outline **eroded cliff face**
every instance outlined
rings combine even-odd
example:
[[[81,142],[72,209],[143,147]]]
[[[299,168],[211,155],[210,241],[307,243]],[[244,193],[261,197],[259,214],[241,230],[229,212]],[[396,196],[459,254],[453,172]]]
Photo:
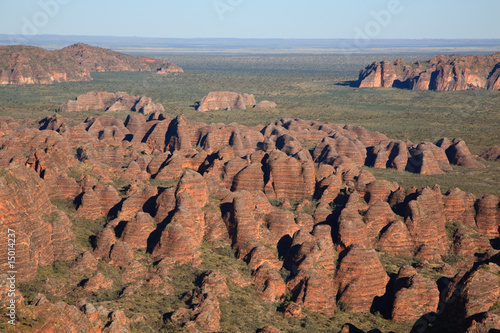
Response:
[[[41,331],[79,326],[83,332],[127,331],[131,327],[150,327],[144,316],[175,327],[206,332],[221,332],[225,312],[221,308],[237,290],[255,295],[265,304],[278,303],[285,317],[303,318],[309,310],[332,316],[338,311],[366,313],[377,311],[391,320],[412,324],[425,314],[436,312],[440,298],[438,284],[447,281],[449,292],[459,295],[456,306],[463,314],[460,329],[483,326],[499,330],[492,307],[498,300],[498,266],[493,247],[500,224],[499,198],[491,194],[479,199],[456,188],[443,195],[440,188],[404,189],[394,182],[378,180],[362,166],[367,164],[404,170],[409,162],[421,172],[447,172],[450,162],[476,161],[460,139],[414,144],[389,139],[384,135],[358,127],[297,119],[283,119],[267,126],[249,127],[236,125],[194,123],[181,115],[172,120],[157,112],[147,117],[136,112],[123,121],[106,115],[87,118],[84,122],[70,126],[60,114],[40,120],[38,125],[9,118],[0,118],[0,212],[2,233],[7,227],[18,231],[18,265],[24,281],[31,282],[55,262],[66,267],[65,278],[51,278],[39,284],[41,294],[23,301],[33,316],[33,327]],[[178,294],[186,282],[192,283],[164,314],[157,310],[144,313],[114,311],[103,308],[102,296],[110,307],[118,304],[139,304],[138,294],[155,301]],[[176,273],[198,269],[200,274],[178,283]],[[477,314],[486,312],[489,317],[479,318]],[[449,258],[458,258],[452,267]],[[444,324],[449,317],[438,318]],[[56,301],[64,296],[67,302]]]
[[[390,87],[417,90],[455,91],[460,90],[477,89],[500,90],[500,53],[496,53],[488,56],[474,55],[463,56],[461,55],[439,55],[426,62],[407,63],[401,59],[394,62],[389,61],[375,62],[368,66],[360,72],[359,76],[358,85],[361,88],[383,87],[385,88]]]
[[[101,48],[79,43],[64,48],[60,50],[50,51],[41,48],[30,46],[0,46],[0,84],[6,85],[11,84],[15,85],[38,84],[50,84],[58,82],[77,81],[86,81],[92,79],[90,73],[95,72],[122,71],[153,71],[160,74],[171,73],[182,73],[183,71],[180,67],[170,62],[144,57],[132,56]]]

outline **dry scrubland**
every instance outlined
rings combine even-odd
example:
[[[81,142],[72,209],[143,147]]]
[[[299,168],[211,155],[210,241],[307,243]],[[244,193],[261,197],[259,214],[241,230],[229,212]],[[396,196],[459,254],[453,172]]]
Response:
[[[427,141],[433,142],[443,137],[459,137],[465,140],[472,153],[479,154],[494,145],[500,146],[500,95],[497,91],[419,92],[396,89],[359,89],[350,87],[350,83],[357,78],[360,69],[375,60],[392,60],[403,58],[407,61],[425,60],[434,56],[429,54],[415,55],[265,55],[202,55],[187,54],[160,56],[184,68],[185,74],[161,76],[150,73],[92,73],[93,81],[30,86],[0,86],[0,116],[35,119],[51,115],[65,101],[92,90],[124,91],[132,95],[145,95],[164,105],[168,116],[173,117],[183,113],[192,121],[231,123],[235,122],[246,125],[265,124],[285,117],[310,119],[363,126],[370,130],[377,130],[394,139],[408,139],[414,142]],[[452,173],[436,176],[424,176],[386,170],[370,170],[378,177],[396,181],[405,187],[441,184],[443,192],[453,187],[459,187],[480,196],[486,193],[499,194],[500,164],[489,162],[486,170],[455,167]],[[209,92],[216,90],[227,90],[255,94],[257,100],[272,100],[279,104],[279,109],[267,111],[239,110],[202,113],[196,111],[192,105]],[[101,112],[64,115],[76,122]],[[119,113],[115,116],[125,119],[126,113]]]

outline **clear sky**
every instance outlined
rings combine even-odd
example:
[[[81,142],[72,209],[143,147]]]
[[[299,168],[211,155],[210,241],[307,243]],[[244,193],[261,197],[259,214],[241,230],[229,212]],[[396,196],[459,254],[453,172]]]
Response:
[[[500,0],[494,0],[304,0],[179,0],[175,1],[161,0],[131,1],[103,0],[0,0],[0,33],[27,34],[41,34],[127,36],[181,38],[362,38],[363,34],[371,38],[500,38]]]

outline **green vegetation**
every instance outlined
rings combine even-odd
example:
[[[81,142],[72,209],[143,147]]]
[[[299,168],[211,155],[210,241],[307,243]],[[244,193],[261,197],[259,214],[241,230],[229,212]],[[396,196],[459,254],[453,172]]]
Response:
[[[269,198],[269,202],[273,207],[285,209],[294,212],[295,214],[302,213],[313,215],[316,209],[317,205],[317,200],[312,197],[308,197],[310,198],[298,199],[272,198]],[[308,201],[303,206],[301,210],[297,211],[298,206],[306,200]],[[290,207],[286,208],[282,207],[286,200],[290,203]]]
[[[349,305],[345,302],[341,300],[340,299],[337,303],[338,310],[342,312],[349,312],[350,310],[350,309]]]
[[[457,166],[452,166],[454,170],[440,175],[423,175],[415,174],[404,171],[398,171],[390,169],[378,169],[367,167],[363,167],[369,171],[378,179],[385,179],[390,181],[394,181],[404,188],[409,188],[413,186],[417,188],[422,188],[426,186],[432,187],[439,183],[443,195],[450,189],[457,187],[464,191],[475,194],[478,198],[486,194],[491,194],[500,195],[500,188],[498,180],[500,179],[500,163],[496,162],[480,161],[488,167],[481,169],[473,169]]]
[[[494,303],[489,309],[489,311],[500,309],[500,301],[498,301]]]
[[[56,224],[59,220],[59,215],[55,212],[54,212],[50,214],[44,214],[43,216],[44,220],[52,225]]]
[[[454,237],[456,232],[461,225],[461,223],[460,222],[452,221],[448,221],[447,223],[446,221],[445,227],[446,233],[449,240],[453,240]]]
[[[87,273],[75,272],[71,269],[75,267],[73,262],[66,262],[56,261],[51,265],[39,268],[37,278],[29,283],[19,283],[19,289],[26,300],[30,301],[39,293],[43,293],[51,301],[57,301],[61,300],[69,303],[70,304],[75,303],[79,296],[74,293],[76,287],[70,288],[53,288],[56,286],[63,284],[74,285],[76,280],[76,282],[81,281],[90,277]]]
[[[419,259],[413,256],[392,255],[392,254],[378,252],[379,258],[385,270],[389,275],[398,273],[400,268],[407,265],[411,266],[416,265],[420,263]]]
[[[443,261],[448,264],[453,266],[460,262],[462,262],[467,258],[463,255],[461,255],[453,253],[452,254],[448,254],[444,255],[441,256]]]
[[[176,187],[180,179],[181,178],[176,178],[178,179],[169,180],[165,180],[149,179],[149,183],[151,186],[155,186],[155,187],[167,189],[167,188]]]
[[[76,214],[76,208],[75,203],[71,200],[65,200],[55,199],[51,198],[51,203],[63,212],[67,214],[71,221],[71,228],[76,236],[75,244],[79,249],[92,250],[91,238],[104,229],[104,227],[108,221],[106,217],[101,217],[95,220],[91,220],[80,217]],[[51,220],[46,220],[50,223]]]
[[[356,323],[356,326],[364,331],[368,331],[376,328],[384,332],[410,332],[411,325],[395,323],[372,314],[359,314],[337,311],[333,317],[331,317],[303,309],[304,318],[284,318],[282,313],[276,311],[276,304],[263,302],[250,287],[242,288],[234,285],[230,285],[231,295],[227,298],[220,298],[221,320],[221,328],[223,332],[255,332],[264,326],[271,325],[279,329],[283,332],[305,333],[312,332],[339,332],[342,327],[345,323]]]
[[[379,258],[385,270],[389,275],[393,275],[398,273],[400,268],[404,266],[413,266],[421,276],[428,278],[434,281],[436,281],[443,276],[443,269],[442,264],[435,264],[423,263],[422,260],[414,256],[393,255],[391,254],[378,252]],[[443,256],[442,260],[450,264],[455,264],[454,259],[459,258],[459,255],[450,255],[446,256]]]

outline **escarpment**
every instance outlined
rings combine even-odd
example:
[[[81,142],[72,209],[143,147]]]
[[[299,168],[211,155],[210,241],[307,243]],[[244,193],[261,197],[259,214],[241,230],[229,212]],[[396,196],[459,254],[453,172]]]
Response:
[[[476,55],[439,55],[428,61],[422,62],[408,63],[403,60],[375,62],[360,71],[358,82],[360,88],[390,87],[408,89],[420,91],[426,90],[445,91],[454,91],[474,89],[500,90],[500,52],[488,56]]]

